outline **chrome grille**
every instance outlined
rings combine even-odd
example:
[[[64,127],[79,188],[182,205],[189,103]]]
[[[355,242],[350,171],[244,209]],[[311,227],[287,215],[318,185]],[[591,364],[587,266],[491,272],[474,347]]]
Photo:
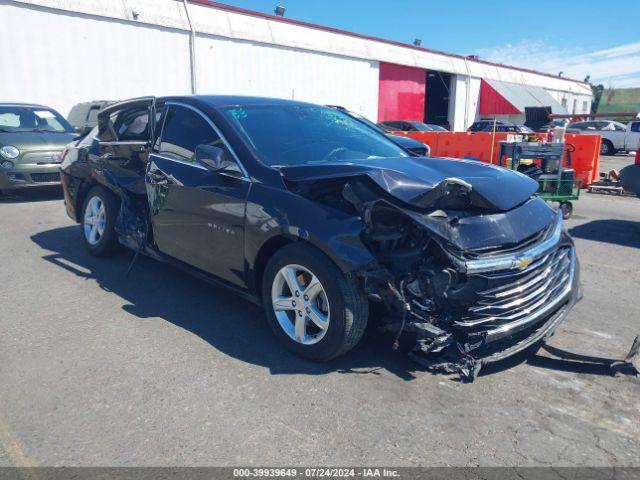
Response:
[[[531,323],[538,319],[567,296],[572,280],[574,255],[571,247],[560,247],[535,260],[525,269],[480,274],[479,276],[485,279],[489,288],[479,293],[477,302],[455,324],[466,329],[475,330],[508,329],[512,326]]]

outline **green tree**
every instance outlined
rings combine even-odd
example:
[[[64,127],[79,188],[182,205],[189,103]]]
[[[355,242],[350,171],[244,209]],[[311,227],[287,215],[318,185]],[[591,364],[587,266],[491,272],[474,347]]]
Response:
[[[591,107],[591,113],[593,114],[597,113],[597,111],[602,94],[604,90],[604,85],[600,84],[594,85],[595,84],[590,84],[593,94],[593,99]]]

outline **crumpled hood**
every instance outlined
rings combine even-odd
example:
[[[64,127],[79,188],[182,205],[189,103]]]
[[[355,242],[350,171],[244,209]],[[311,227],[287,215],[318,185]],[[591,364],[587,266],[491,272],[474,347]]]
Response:
[[[353,161],[348,163],[341,162],[281,167],[280,171],[286,180],[295,182],[357,176],[367,176],[392,196],[415,207],[450,208],[462,207],[463,203],[467,207],[490,211],[508,211],[522,204],[536,192],[538,187],[537,182],[517,172],[477,161],[439,158],[425,158],[401,157],[399,158],[379,158]],[[437,187],[445,193],[443,198],[447,196],[449,190],[441,188],[447,179],[455,179],[454,186],[466,185],[464,199],[442,204],[430,198],[428,202],[424,199]],[[459,189],[455,194],[460,197]]]

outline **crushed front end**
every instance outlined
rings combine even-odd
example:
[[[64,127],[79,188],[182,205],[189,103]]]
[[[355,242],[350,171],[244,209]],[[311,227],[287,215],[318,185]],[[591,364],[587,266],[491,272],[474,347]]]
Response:
[[[572,240],[564,230],[561,214],[550,209],[534,196],[521,207],[509,213],[484,213],[476,211],[432,210],[426,213],[402,209],[383,200],[360,204],[366,225],[361,238],[379,261],[378,269],[370,270],[364,274],[369,297],[385,305],[381,328],[395,333],[395,347],[410,333],[417,341],[409,356],[430,370],[458,374],[467,379],[473,379],[483,365],[503,359],[534,345],[550,336],[581,296],[578,262]],[[487,224],[492,228],[493,241],[487,239]],[[547,215],[543,229],[537,222]],[[355,198],[352,192],[345,194],[347,198]],[[480,238],[473,239],[474,229]]]
[[[550,336],[580,296],[579,269],[573,242],[563,229],[561,215],[557,214],[551,224],[543,231],[519,244],[499,248],[461,251],[447,241],[428,234],[416,224],[409,221],[399,228],[392,228],[398,221],[398,215],[389,211],[388,228],[382,218],[372,217],[372,228],[364,234],[384,269],[369,276],[369,295],[385,303],[387,313],[381,328],[396,332],[396,343],[404,332],[412,332],[417,340],[411,357],[430,370],[458,373],[467,378],[475,377],[482,365],[503,359],[525,349]]]
[[[511,356],[549,337],[580,297],[579,268],[572,240],[563,228],[561,214],[535,195],[537,183],[517,173],[476,162],[431,159],[426,166],[409,160],[393,163],[403,167],[403,171],[389,167],[333,166],[331,171],[319,171],[310,167],[284,172],[291,189],[306,197],[357,216],[362,223],[359,240],[375,259],[353,273],[360,276],[370,299],[383,305],[380,328],[395,334],[394,346],[407,343],[409,332],[416,340],[410,355],[429,370],[459,374],[469,379],[474,379],[482,365]]]

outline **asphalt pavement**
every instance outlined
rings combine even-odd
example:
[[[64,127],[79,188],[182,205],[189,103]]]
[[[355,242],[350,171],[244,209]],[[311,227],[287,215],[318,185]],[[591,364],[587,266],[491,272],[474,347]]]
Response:
[[[521,356],[488,369],[472,384],[461,384],[452,377],[430,374],[391,348],[391,340],[369,332],[356,350],[328,364],[312,364],[285,351],[272,336],[259,308],[152,259],[141,258],[128,278],[124,276],[132,254],[125,251],[112,258],[92,258],[82,247],[79,227],[66,217],[59,191],[29,192],[0,203],[0,465],[78,466],[385,465],[393,466],[474,465],[640,466],[640,379],[628,376],[613,377],[607,363],[623,357],[640,331],[640,199],[583,193],[567,226],[577,242],[585,295],[550,341],[550,348],[528,357]]]

